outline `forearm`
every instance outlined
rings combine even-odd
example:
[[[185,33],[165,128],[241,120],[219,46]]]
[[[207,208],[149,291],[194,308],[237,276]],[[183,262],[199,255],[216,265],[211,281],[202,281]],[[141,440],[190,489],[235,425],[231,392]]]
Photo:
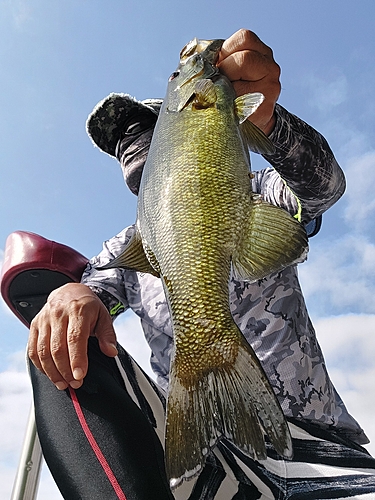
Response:
[[[269,137],[275,145],[275,152],[271,155],[264,155],[265,159],[272,165],[293,192],[298,198],[302,206],[302,218],[306,221],[310,220],[321,214],[331,206],[341,197],[345,190],[345,177],[324,137],[309,125],[280,106],[276,104],[276,125]]]

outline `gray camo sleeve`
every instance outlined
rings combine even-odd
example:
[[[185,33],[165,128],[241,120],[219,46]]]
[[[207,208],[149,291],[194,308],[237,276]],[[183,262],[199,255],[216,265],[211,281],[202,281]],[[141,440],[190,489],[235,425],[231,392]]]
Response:
[[[270,170],[266,169],[258,174],[256,191],[264,194],[265,199],[296,214],[301,208],[301,221],[307,223],[320,215],[334,204],[344,193],[346,184],[344,174],[337,162],[326,140],[322,135],[309,125],[277,104],[275,110],[277,119],[275,128],[269,137],[275,146],[275,153],[263,157],[269,162],[279,175],[271,175]],[[301,204],[299,208],[297,199],[291,199],[291,192],[295,194]]]
[[[123,230],[119,234],[103,243],[103,248],[101,252],[90,260],[82,276],[81,282],[91,288],[98,296],[102,301],[108,310],[113,320],[121,313],[128,309],[129,305],[126,296],[123,270],[118,269],[100,270],[96,269],[106,264],[121,253],[134,232],[133,226]]]

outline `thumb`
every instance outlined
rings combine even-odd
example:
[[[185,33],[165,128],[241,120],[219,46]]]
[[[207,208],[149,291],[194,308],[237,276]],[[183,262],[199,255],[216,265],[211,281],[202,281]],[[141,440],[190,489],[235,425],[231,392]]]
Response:
[[[97,337],[101,351],[106,355],[110,357],[114,357],[118,354],[117,345],[117,340],[115,332],[113,327],[112,320],[107,310],[101,310],[99,314],[98,320],[95,327],[95,336]]]

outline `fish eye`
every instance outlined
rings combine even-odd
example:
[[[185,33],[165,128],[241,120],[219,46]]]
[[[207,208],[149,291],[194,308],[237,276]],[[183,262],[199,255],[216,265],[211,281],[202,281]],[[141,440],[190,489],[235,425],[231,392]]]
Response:
[[[173,72],[169,78],[169,82],[173,80],[174,79],[179,76],[180,72],[178,71],[174,72]]]

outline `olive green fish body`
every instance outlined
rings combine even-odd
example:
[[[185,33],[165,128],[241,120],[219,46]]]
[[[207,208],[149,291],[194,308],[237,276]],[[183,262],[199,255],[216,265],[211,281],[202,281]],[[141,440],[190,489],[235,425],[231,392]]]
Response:
[[[161,277],[171,315],[175,344],[172,356],[168,399],[165,452],[167,473],[172,488],[200,472],[210,448],[222,437],[229,439],[243,451],[258,459],[266,459],[265,432],[278,452],[286,458],[292,455],[291,439],[287,425],[277,399],[255,354],[234,322],[230,312],[228,286],[231,273],[237,278],[255,281],[300,259],[307,246],[306,234],[300,224],[283,210],[263,202],[259,196],[252,193],[248,144],[258,151],[268,147],[270,143],[262,133],[248,122],[246,135],[242,123],[261,104],[263,95],[251,94],[236,99],[232,85],[214,66],[222,41],[194,40],[183,49],[177,71],[172,75],[156,126],[142,177],[138,201],[136,233],[123,254],[107,266],[126,267]]]
[[[151,260],[157,262],[156,267],[165,284],[170,305],[177,344],[187,359],[190,355],[192,343],[200,343],[206,362],[209,355],[203,345],[213,343],[213,332],[201,326],[209,322],[220,325],[224,315],[226,323],[233,321],[229,311],[228,282],[231,266],[231,257],[242,235],[242,229],[252,206],[248,154],[243,144],[234,110],[234,97],[232,87],[226,84],[228,97],[220,110],[214,106],[197,110],[191,106],[178,113],[161,111],[161,116],[143,175],[142,186],[139,197],[138,226],[146,252]],[[176,333],[180,328],[188,333],[181,338]]]

